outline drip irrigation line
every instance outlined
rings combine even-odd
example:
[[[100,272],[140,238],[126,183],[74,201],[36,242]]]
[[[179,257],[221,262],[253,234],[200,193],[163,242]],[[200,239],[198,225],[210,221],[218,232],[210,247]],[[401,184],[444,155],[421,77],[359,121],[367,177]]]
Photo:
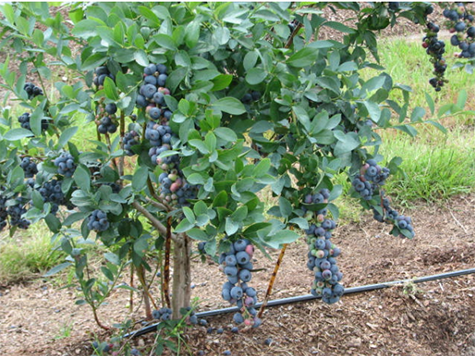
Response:
[[[475,273],[475,268],[468,269],[444,273],[422,277],[417,277],[413,279],[407,279],[388,282],[355,287],[346,288],[343,295],[362,293],[375,290],[387,288],[397,285],[408,283],[422,283],[441,279],[458,277],[461,276]],[[311,294],[280,299],[272,300],[268,302],[266,307],[280,306],[282,305],[313,300],[322,298],[319,296],[315,296]],[[229,307],[220,309],[196,313],[197,318],[202,318],[229,313],[238,312],[240,308],[236,307]],[[157,323],[145,327],[139,330],[124,335],[123,338],[137,337],[157,330],[157,326],[161,323]],[[258,302],[254,307],[257,309],[263,304]]]

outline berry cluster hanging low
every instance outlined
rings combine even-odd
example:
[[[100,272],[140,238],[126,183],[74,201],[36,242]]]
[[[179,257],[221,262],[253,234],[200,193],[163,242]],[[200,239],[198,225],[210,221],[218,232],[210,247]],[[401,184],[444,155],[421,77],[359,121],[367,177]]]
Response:
[[[219,262],[222,269],[228,280],[223,284],[222,291],[222,296],[224,300],[229,301],[231,305],[235,305],[239,308],[239,312],[235,313],[233,319],[236,324],[240,324],[244,323],[247,326],[257,327],[263,322],[257,316],[257,311],[254,306],[257,304],[257,293],[255,289],[248,286],[248,282],[252,279],[252,275],[253,265],[251,261],[254,251],[254,246],[246,239],[240,239],[231,244],[228,252],[220,254]]]
[[[311,293],[316,296],[320,296],[325,303],[330,304],[336,303],[344,293],[344,287],[339,283],[342,279],[343,275],[338,268],[336,259],[340,254],[340,249],[331,243],[332,232],[336,227],[336,223],[331,219],[326,218],[328,209],[324,208],[317,211],[313,214],[317,222],[309,226],[305,232],[307,236],[306,240],[309,248],[307,265],[308,269],[314,273],[314,281],[311,289]],[[318,193],[305,195],[305,204],[327,204],[330,194],[329,189],[321,189]]]

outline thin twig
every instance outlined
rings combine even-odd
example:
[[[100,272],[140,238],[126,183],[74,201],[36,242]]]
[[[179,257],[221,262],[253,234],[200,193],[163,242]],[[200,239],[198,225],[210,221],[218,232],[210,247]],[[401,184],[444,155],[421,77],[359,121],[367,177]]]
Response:
[[[159,233],[166,236],[167,234],[167,227],[165,227],[162,223],[137,201],[134,201],[132,204],[137,211],[138,211],[148,219]],[[175,241],[177,240],[177,238],[175,234],[170,234],[171,239]]]
[[[288,244],[284,244],[281,250],[278,258],[267,289],[265,297],[258,314],[258,318],[262,318],[261,317],[264,311],[270,296],[272,292],[273,286],[275,282],[277,274],[283,259]]]
[[[462,225],[452,212],[453,211],[449,210],[450,213],[456,223],[463,229],[466,234],[468,234],[468,232],[466,228]]]
[[[167,211],[167,207],[161,203],[147,197],[145,198],[147,202],[162,210],[163,210]]]
[[[147,185],[149,189],[150,193],[155,200],[160,203],[164,205],[162,206],[165,206],[167,211],[169,212],[173,210],[160,196],[158,196],[154,188],[151,180],[149,176],[147,180]]]

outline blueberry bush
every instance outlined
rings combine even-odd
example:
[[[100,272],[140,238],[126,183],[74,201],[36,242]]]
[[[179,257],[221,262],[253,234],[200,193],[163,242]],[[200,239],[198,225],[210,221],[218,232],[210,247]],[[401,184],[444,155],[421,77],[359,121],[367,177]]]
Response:
[[[382,189],[386,179],[398,170],[400,159],[395,158],[385,167],[380,166],[381,129],[397,129],[415,137],[417,124],[428,123],[442,129],[436,120],[427,120],[423,107],[410,108],[410,88],[395,82],[379,63],[376,31],[395,25],[399,16],[408,18],[437,32],[427,19],[433,9],[429,3],[373,3],[363,9],[359,3],[115,3],[77,3],[65,6],[70,17],[63,17],[63,11],[53,11],[44,3],[5,3],[0,6],[1,47],[7,58],[0,66],[1,86],[7,95],[0,110],[0,227],[12,233],[44,219],[59,247],[69,256],[64,263],[51,270],[50,274],[73,267],[83,297],[76,302],[89,304],[99,325],[106,327],[98,318],[97,310],[116,287],[139,291],[132,283],[123,283],[124,273],[135,275],[140,284],[147,318],[180,318],[180,309],[190,307],[191,288],[190,257],[199,254],[216,260],[224,274],[222,297],[240,308],[233,321],[255,327],[262,323],[254,307],[258,298],[252,284],[254,250],[279,249],[305,235],[308,248],[307,265],[314,275],[309,281],[310,291],[328,303],[337,302],[343,293],[342,275],[335,262],[341,251],[330,241],[339,215],[335,202],[343,187],[334,184],[334,176],[345,171],[353,185],[351,191],[365,209],[372,211],[376,220],[392,225],[392,235],[413,238],[414,230],[410,218],[399,215]],[[355,12],[356,26],[352,27],[323,18],[322,8],[328,6]],[[100,244],[106,249],[99,272],[91,270],[88,244]],[[319,32],[324,26],[343,33],[343,41],[319,40]],[[149,285],[159,270],[161,296],[151,295]],[[441,66],[434,37],[427,36],[428,51]],[[466,32],[468,48],[461,53],[472,53],[472,26]],[[55,81],[58,67],[67,73],[68,81]],[[367,67],[375,70],[375,75],[365,80],[360,72]],[[455,114],[461,106],[449,106],[445,113]],[[272,195],[273,206],[267,206],[265,195]],[[428,104],[433,114],[435,104],[428,94]],[[401,101],[394,99],[394,92],[403,92]],[[454,28],[462,34],[461,26],[458,21]],[[437,89],[443,80],[437,77]],[[173,279],[169,273],[173,262]]]

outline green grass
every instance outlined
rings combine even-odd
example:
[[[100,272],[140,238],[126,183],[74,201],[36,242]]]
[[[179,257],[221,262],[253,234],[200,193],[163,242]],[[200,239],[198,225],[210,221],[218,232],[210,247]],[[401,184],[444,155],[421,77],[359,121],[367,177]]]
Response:
[[[440,92],[435,92],[428,82],[433,75],[433,65],[429,60],[430,58],[422,47],[422,35],[416,39],[381,39],[379,42],[380,45],[379,52],[381,59],[381,64],[386,68],[386,72],[392,76],[394,83],[398,83],[409,85],[412,89],[410,107],[413,108],[419,106],[428,109],[425,111],[429,112],[425,97],[425,93],[431,94],[437,107],[450,102],[455,103],[462,88],[466,90],[468,94],[468,99],[465,109],[475,110],[475,74],[469,74],[462,69],[456,69],[452,68],[456,61],[463,61],[455,58],[456,48],[450,45],[450,40],[448,36],[440,36],[446,43],[446,52],[444,56],[447,62],[448,68],[444,76],[450,81]],[[362,77],[367,79],[377,74],[377,70],[367,69],[362,72]],[[402,100],[402,92],[397,90],[391,94],[391,98],[397,100]],[[471,124],[475,122],[473,116],[471,118]],[[455,124],[461,121],[460,117]]]
[[[454,195],[475,191],[475,144],[474,133],[467,133],[455,128],[445,138],[435,143],[430,137],[420,137],[412,140],[401,135],[390,137],[382,147],[381,152],[388,160],[395,156],[403,157],[401,168],[405,175],[400,174],[388,181],[386,189],[402,203],[407,204],[421,199],[427,202],[432,203],[449,198]]]
[[[12,238],[5,234],[0,237],[0,284],[7,284],[31,278],[38,274],[42,274],[63,261],[65,256],[62,252],[53,250],[53,246],[50,239],[51,233],[47,231],[47,228],[41,224],[36,225],[32,225],[28,231],[18,233]]]

